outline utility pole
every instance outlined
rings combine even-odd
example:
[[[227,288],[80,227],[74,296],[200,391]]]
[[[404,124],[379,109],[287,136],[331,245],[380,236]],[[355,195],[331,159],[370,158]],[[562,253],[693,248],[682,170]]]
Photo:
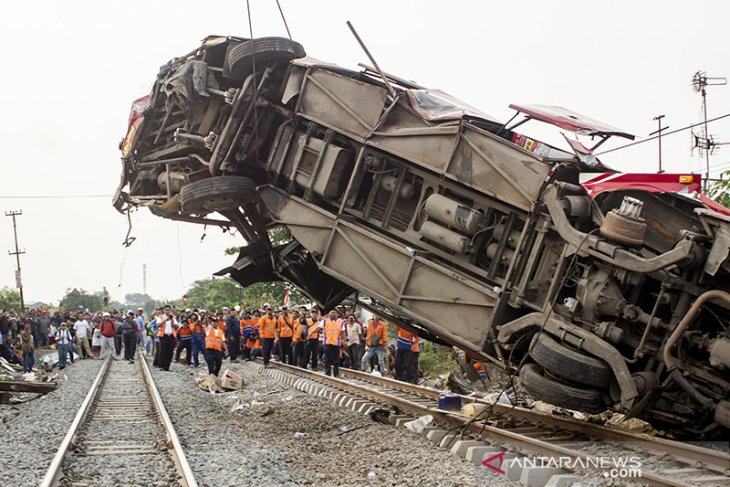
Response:
[[[12,217],[13,223],[15,247],[15,252],[9,251],[9,255],[15,255],[17,264],[16,277],[16,286],[19,290],[20,300],[20,313],[25,309],[21,271],[20,255],[26,253],[25,250],[20,251],[18,243],[18,238],[16,220],[16,216],[22,215],[22,211],[6,211],[5,216]]]
[[[668,129],[669,126],[662,127],[662,123],[661,121],[666,115],[662,114],[652,118],[658,122],[658,130],[653,132],[648,135],[651,136],[658,134],[658,149],[659,151],[658,156],[659,166],[658,173],[666,172],[662,168],[662,143],[661,139],[662,131]]]
[[[143,263],[142,267],[143,277],[143,294],[147,294],[147,264]]]
[[[710,170],[709,157],[711,149],[714,145],[709,134],[707,124],[707,113],[706,90],[706,86],[727,85],[727,79],[723,77],[708,77],[704,71],[698,71],[693,75],[692,84],[694,91],[700,93],[702,97],[702,103],[704,115],[704,138],[703,143],[697,145],[705,149],[706,176],[703,187],[703,191],[707,193],[710,177]]]

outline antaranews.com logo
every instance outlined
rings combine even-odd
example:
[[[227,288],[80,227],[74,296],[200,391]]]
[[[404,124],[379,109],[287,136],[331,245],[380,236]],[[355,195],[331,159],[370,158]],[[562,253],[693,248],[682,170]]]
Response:
[[[602,471],[604,477],[613,479],[634,478],[641,478],[641,470],[642,464],[639,457],[631,456],[588,456],[583,458],[575,457],[520,457],[504,459],[506,452],[501,452],[484,460],[482,465],[501,475],[507,475],[510,468],[518,468],[522,470],[526,468],[559,468],[569,470],[597,469]]]

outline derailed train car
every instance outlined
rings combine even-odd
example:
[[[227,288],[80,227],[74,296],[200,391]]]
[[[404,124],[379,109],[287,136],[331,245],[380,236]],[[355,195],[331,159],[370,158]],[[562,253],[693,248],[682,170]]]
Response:
[[[700,437],[723,437],[730,426],[730,262],[730,219],[724,210],[705,197],[698,201],[680,193],[698,190],[698,175],[663,175],[650,178],[613,174],[576,140],[569,153],[515,132],[522,120],[541,120],[598,140],[631,135],[558,107],[512,106],[526,118],[508,125],[441,92],[368,68],[357,72],[309,58],[297,42],[278,38],[247,39],[211,36],[196,50],[163,66],[150,95],[135,102],[122,148],[123,176],[114,204],[121,211],[144,205],[163,218],[236,227],[247,241],[236,261],[223,271],[244,285],[266,280],[288,280],[326,309],[358,290],[370,298],[368,305],[425,337],[454,345],[505,370],[518,373],[523,386],[536,397],[557,405],[592,412],[609,409],[645,419],[675,433]],[[266,228],[284,225],[293,237],[289,243],[272,247]]]

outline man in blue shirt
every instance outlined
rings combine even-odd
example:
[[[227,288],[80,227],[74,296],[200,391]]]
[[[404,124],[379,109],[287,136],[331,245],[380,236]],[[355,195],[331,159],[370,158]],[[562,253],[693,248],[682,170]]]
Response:
[[[237,313],[235,309],[228,310],[228,316],[226,320],[226,339],[229,345],[228,348],[231,362],[238,362],[238,356],[240,349],[240,323],[237,317]]]

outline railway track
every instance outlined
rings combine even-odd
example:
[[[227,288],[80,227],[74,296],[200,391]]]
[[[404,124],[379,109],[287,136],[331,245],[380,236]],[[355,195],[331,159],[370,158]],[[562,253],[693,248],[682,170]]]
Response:
[[[266,369],[258,363],[248,364],[302,391],[326,397],[360,412],[367,413],[377,408],[396,406],[400,413],[391,416],[390,421],[398,426],[419,416],[432,415],[436,422],[425,427],[421,433],[434,443],[477,464],[494,457],[494,467],[508,462],[503,474],[527,485],[544,485],[551,477],[562,475],[565,483],[553,481],[553,485],[570,485],[578,481],[591,486],[591,477],[599,484],[604,478],[621,476],[627,483],[614,483],[610,485],[694,486],[713,487],[730,486],[730,456],[727,452],[579,421],[571,418],[563,418],[464,396],[463,401],[484,403],[491,410],[488,420],[473,419],[458,412],[445,411],[438,408],[438,401],[441,391],[347,369],[340,369],[341,377],[337,379],[315,372],[271,361],[271,367]],[[624,467],[612,465],[614,461],[627,463]],[[492,468],[489,473],[499,473]]]
[[[100,369],[59,448],[42,482],[40,487],[67,486],[122,485],[141,485],[198,487],[177,436],[154,383],[146,361],[140,356],[135,364],[105,359]]]

